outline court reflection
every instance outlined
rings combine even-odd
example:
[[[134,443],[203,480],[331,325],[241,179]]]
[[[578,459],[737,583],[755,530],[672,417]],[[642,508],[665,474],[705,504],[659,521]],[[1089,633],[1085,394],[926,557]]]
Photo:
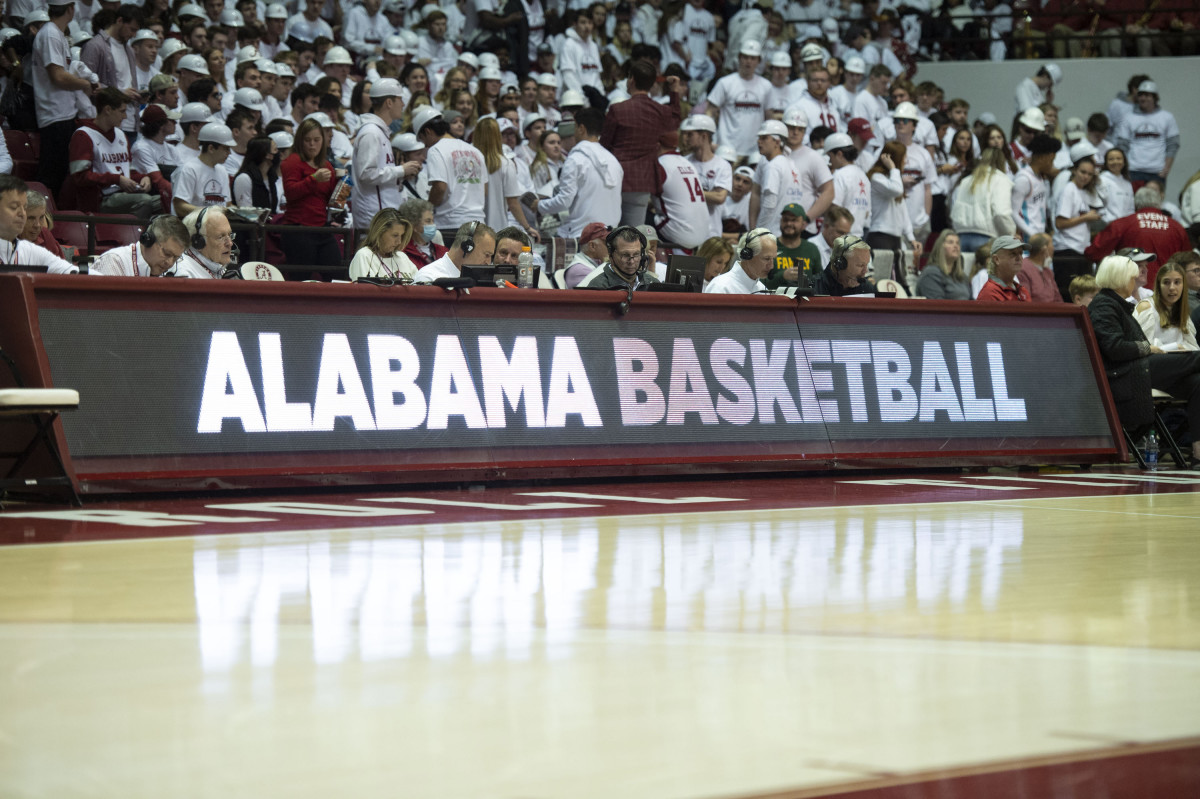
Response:
[[[210,671],[227,670],[246,662],[266,667],[278,658],[281,630],[292,624],[310,624],[314,661],[329,664],[349,659],[377,661],[419,654],[432,658],[514,659],[567,657],[580,629],[776,632],[871,632],[891,619],[992,610],[1000,599],[1005,571],[1020,565],[1024,516],[1020,509],[965,508],[951,517],[942,510],[926,515],[910,506],[899,511],[873,507],[840,519],[818,512],[660,516],[643,518],[567,519],[481,524],[469,533],[432,527],[337,533],[318,541],[252,544],[213,537],[197,538],[192,564],[203,666]],[[913,633],[911,621],[898,625],[898,632]]]

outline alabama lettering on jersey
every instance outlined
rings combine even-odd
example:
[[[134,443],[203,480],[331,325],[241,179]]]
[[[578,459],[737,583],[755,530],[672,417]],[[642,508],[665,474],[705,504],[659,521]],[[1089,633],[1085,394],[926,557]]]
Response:
[[[86,125],[77,129],[73,137],[70,152],[70,169],[72,173],[88,171],[100,174],[116,174],[132,179],[131,156],[124,133],[118,129],[111,130],[112,138],[111,142],[99,129]],[[105,196],[118,192],[120,187],[115,183],[101,187],[101,193]]]

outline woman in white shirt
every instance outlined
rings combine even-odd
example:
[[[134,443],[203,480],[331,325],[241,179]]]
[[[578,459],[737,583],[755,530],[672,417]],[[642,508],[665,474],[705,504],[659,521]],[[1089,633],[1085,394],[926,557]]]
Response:
[[[1165,352],[1200,350],[1197,343],[1195,327],[1189,316],[1188,297],[1185,272],[1181,264],[1169,261],[1158,270],[1152,298],[1141,301],[1135,311],[1135,317],[1152,347],[1156,347]]]
[[[513,221],[518,225],[536,242],[540,238],[537,229],[527,221],[524,209],[520,201],[522,190],[518,175],[519,166],[513,157],[504,154],[498,122],[493,118],[480,120],[473,137],[473,144],[483,155],[489,177],[485,187],[485,222],[496,231],[506,227]]]
[[[397,209],[383,208],[372,220],[365,240],[349,265],[349,277],[352,282],[364,277],[411,281],[418,269],[403,251],[408,244],[412,234],[412,225],[402,217]]]
[[[969,176],[962,179],[953,195],[951,211],[951,226],[958,232],[963,250],[973,251],[989,240],[1001,235],[1011,235],[1017,230],[1012,214],[1012,194],[1013,182],[1007,173],[1004,154],[991,147],[984,149],[975,168]]]
[[[1103,168],[1100,173],[1099,191],[1104,201],[1104,207],[1101,212],[1101,219],[1107,224],[1135,212],[1134,199],[1134,192],[1130,181],[1126,155],[1122,149],[1112,148],[1105,153]]]
[[[907,241],[911,245],[915,259],[919,261],[921,253],[921,244],[915,240],[911,221],[904,198],[904,188],[902,174],[907,152],[906,146],[897,141],[889,141],[884,146],[876,162],[867,173],[871,188],[871,217],[866,242],[874,251],[891,250],[894,254],[893,269],[897,279],[903,282],[906,274],[902,249],[903,242]]]
[[[1099,182],[1097,168],[1092,156],[1084,156],[1072,166],[1070,179],[1060,194],[1054,213],[1055,220],[1054,247],[1054,267],[1056,279],[1061,289],[1068,285],[1072,276],[1092,273],[1091,262],[1083,253],[1091,241],[1089,223],[1098,221],[1101,217],[1098,208],[1103,205],[1095,191]]]

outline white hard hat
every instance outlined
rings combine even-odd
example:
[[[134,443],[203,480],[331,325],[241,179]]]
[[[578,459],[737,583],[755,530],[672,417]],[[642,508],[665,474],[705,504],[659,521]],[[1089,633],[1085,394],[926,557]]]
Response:
[[[286,131],[281,130],[267,135],[273,141],[280,150],[293,147],[294,143],[294,138],[292,134]]]
[[[757,136],[776,136],[785,140],[788,134],[787,128],[783,122],[776,120],[768,120],[763,122],[757,132]]]
[[[233,138],[232,131],[227,125],[217,122],[210,122],[202,127],[199,133],[198,138],[199,142],[204,143],[213,143],[231,147],[236,146],[236,142]]]
[[[739,157],[735,149],[729,145],[722,145],[716,148],[715,155],[727,161],[732,164],[737,162]]]
[[[288,19],[289,15],[285,6],[278,3],[272,3],[267,8],[265,14],[265,19]]]
[[[210,75],[207,64],[203,57],[197,54],[189,54],[182,57],[179,61],[177,67],[181,71],[186,70],[206,76]]]
[[[128,43],[133,45],[141,41],[158,41],[158,37],[156,33],[149,29],[140,29],[130,39]]]
[[[265,58],[260,58],[255,61],[256,68],[263,74],[268,74],[277,75],[278,71],[275,62]]]
[[[502,73],[498,68],[489,66],[481,68],[478,76],[479,80],[493,80],[500,81],[502,78]]]
[[[375,99],[390,97],[403,97],[403,86],[395,78],[383,78],[373,83],[369,90],[369,94],[370,98]]]
[[[333,129],[335,126],[331,118],[326,113],[318,111],[309,114],[304,117],[305,120],[313,119],[322,129]]]
[[[250,87],[244,87],[236,90],[233,97],[233,102],[235,106],[240,106],[252,110],[261,112],[265,110],[263,98],[259,91]]]
[[[181,123],[206,122],[211,118],[211,111],[206,103],[198,102],[192,102],[184,105],[180,119]]]
[[[353,61],[347,49],[340,46],[334,46],[329,49],[326,54],[323,63],[325,65],[352,65]]]
[[[1019,123],[1029,128],[1039,132],[1044,131],[1046,124],[1045,116],[1039,108],[1032,107],[1025,110],[1019,117]]]
[[[912,102],[902,102],[897,105],[891,115],[893,119],[903,119],[916,122],[921,118],[916,107]]]
[[[442,117],[442,113],[431,106],[420,106],[413,115],[412,120],[412,128],[414,133],[419,133],[427,125],[434,120]]]
[[[383,50],[387,53],[393,55],[407,55],[408,51],[404,41],[403,37],[396,35],[392,35],[385,38]]]
[[[568,90],[563,93],[560,104],[563,107],[581,107],[587,105],[587,101],[581,92],[574,90]]]
[[[790,57],[786,52],[781,50],[773,52],[769,60],[769,66],[772,67],[786,68],[790,69],[792,66],[792,61]]]
[[[794,107],[786,110],[783,117],[782,124],[786,126],[808,129],[808,120],[807,116],[801,108]]]
[[[206,13],[201,5],[193,3],[187,3],[180,7],[176,17],[181,18],[191,16],[206,18]]]
[[[188,50],[187,45],[180,40],[168,38],[162,44],[159,51],[159,58],[164,61],[176,53],[182,50]]]
[[[235,9],[227,8],[219,14],[219,22],[222,26],[229,27],[240,28],[245,27],[245,21],[243,15]]]
[[[716,133],[716,126],[714,120],[706,114],[691,114],[683,120],[681,127],[681,131],[707,131],[711,133]]]
[[[1159,91],[1156,83],[1151,80],[1145,80],[1141,82],[1137,88],[1137,93],[1146,93],[1158,95]]]
[[[420,142],[414,133],[405,132],[396,134],[391,138],[391,146],[396,149],[406,153],[419,151],[425,149],[425,145]]]
[[[844,133],[832,133],[826,137],[823,147],[824,154],[828,154],[836,150],[854,147],[853,142],[848,134]]]
[[[864,59],[858,56],[854,56],[847,59],[844,66],[844,71],[859,74],[866,74],[866,65]]]
[[[821,47],[811,43],[804,46],[801,51],[801,59],[806,62],[816,60],[824,60],[824,53]]]
[[[1050,76],[1055,86],[1061,83],[1063,78],[1063,74],[1061,68],[1055,63],[1046,63],[1043,67]]]
[[[236,61],[237,65],[252,61],[256,61],[262,57],[260,52],[252,45],[247,45],[238,50]]]
[[[756,40],[750,39],[746,39],[741,45],[739,51],[739,55],[743,55],[751,57],[761,57],[762,53],[762,44]]]

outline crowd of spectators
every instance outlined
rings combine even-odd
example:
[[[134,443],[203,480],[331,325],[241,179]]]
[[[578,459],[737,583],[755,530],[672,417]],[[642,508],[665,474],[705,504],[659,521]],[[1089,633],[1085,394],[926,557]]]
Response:
[[[1200,11],[1137,4],[1047,2],[1034,11],[993,0],[744,3],[654,0],[636,4],[550,0],[445,0],[441,3],[224,0],[128,3],[93,0],[20,0],[6,5],[8,27],[0,31],[1,112],[7,132],[36,138],[37,159],[0,155],[0,170],[35,182],[32,193],[15,177],[0,181],[0,196],[12,207],[5,262],[73,272],[58,246],[47,209],[136,216],[146,230],[140,241],[96,259],[89,271],[106,274],[218,277],[237,257],[236,223],[243,208],[296,230],[270,236],[265,249],[278,264],[328,269],[350,262],[350,277],[421,282],[457,275],[463,265],[514,262],[526,246],[542,258],[549,286],[643,288],[665,279],[672,253],[703,257],[705,292],[753,293],[794,286],[836,296],[872,291],[883,276],[908,294],[946,300],[1083,302],[1095,294],[1095,264],[1122,250],[1140,267],[1131,303],[1154,302],[1157,273],[1171,263],[1185,284],[1179,346],[1193,348],[1200,274],[1188,266],[1200,217],[1200,174],[1181,180],[1171,172],[1184,140],[1153,76],[1134,75],[1108,108],[1060,120],[1054,93],[1064,91],[1060,58],[1195,53]],[[1031,74],[1013,88],[1014,108],[971,113],[970,98],[948,98],[934,82],[919,80],[923,60],[1030,58]]]

